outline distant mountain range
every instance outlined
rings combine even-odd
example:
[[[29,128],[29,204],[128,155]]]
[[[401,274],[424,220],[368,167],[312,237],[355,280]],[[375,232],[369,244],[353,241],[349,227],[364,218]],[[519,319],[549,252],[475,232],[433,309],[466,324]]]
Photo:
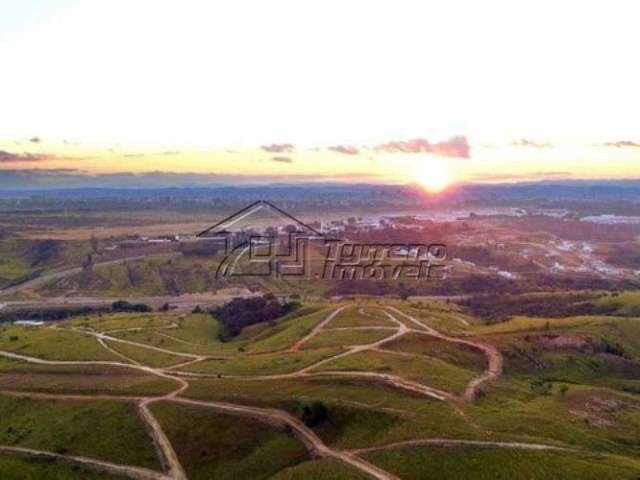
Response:
[[[140,185],[98,186],[39,187],[10,186],[0,181],[0,198],[26,198],[41,197],[78,199],[87,198],[166,199],[196,200],[223,199],[229,201],[244,201],[269,200],[273,201],[327,203],[348,205],[352,202],[376,205],[448,205],[472,202],[487,204],[517,203],[535,200],[551,202],[558,200],[586,202],[611,201],[640,202],[640,180],[569,180],[503,184],[470,184],[458,185],[439,195],[428,195],[417,185],[387,185],[365,184],[323,183],[294,184],[276,183],[265,185],[248,185],[168,186]]]

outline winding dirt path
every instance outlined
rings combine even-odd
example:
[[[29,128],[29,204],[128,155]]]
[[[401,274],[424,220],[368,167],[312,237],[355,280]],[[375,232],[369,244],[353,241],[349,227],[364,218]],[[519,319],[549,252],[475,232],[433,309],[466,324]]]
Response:
[[[3,390],[0,394],[18,397],[46,400],[85,401],[108,400],[127,402],[140,402],[143,418],[152,429],[152,438],[162,453],[160,457],[162,462],[166,467],[166,475],[157,473],[155,478],[169,479],[187,479],[186,475],[169,441],[160,426],[147,407],[150,403],[164,401],[185,404],[214,409],[229,414],[248,417],[265,423],[275,428],[287,430],[305,445],[312,457],[326,457],[333,458],[348,464],[360,470],[375,479],[384,480],[398,480],[397,477],[359,458],[353,452],[331,449],[313,431],[297,418],[286,412],[277,409],[253,407],[221,402],[198,400],[177,396],[182,389],[160,397],[135,397],[100,395],[78,395],[39,393]],[[61,458],[68,457],[63,455],[57,455]]]
[[[107,361],[66,361],[46,360],[5,351],[0,351],[0,356],[37,364],[56,365],[102,365],[119,366],[139,370],[164,378],[172,379],[178,383],[178,388],[168,394],[156,397],[136,397],[114,396],[114,400],[138,402],[140,415],[149,431],[166,473],[129,471],[128,475],[138,479],[161,479],[186,480],[187,476],[171,443],[148,407],[155,402],[167,401],[202,406],[233,414],[247,416],[280,428],[285,428],[304,444],[312,456],[333,458],[346,464],[377,480],[400,480],[396,476],[377,467],[349,452],[330,448],[309,428],[295,417],[281,410],[261,408],[218,402],[200,401],[178,396],[189,387],[189,383],[181,377],[164,370],[137,364]],[[48,399],[81,400],[103,400],[110,396],[100,395],[75,395],[33,394],[34,398]],[[76,330],[70,330],[92,335],[99,340],[111,340],[107,334]],[[7,392],[7,394],[18,396],[31,396],[29,392]],[[73,463],[75,457],[61,455],[56,457]],[[140,475],[146,472],[152,476],[142,477],[135,477],[131,475]],[[115,466],[127,470],[129,466]],[[196,356],[191,361],[201,359]],[[136,342],[125,342],[136,345]],[[155,349],[161,351],[165,349]]]
[[[418,439],[396,442],[384,445],[360,449],[351,450],[352,453],[359,455],[392,449],[398,449],[426,445],[453,447],[461,447],[470,446],[482,448],[491,448],[544,451],[545,450],[566,451],[576,449],[551,445],[533,443],[511,442],[485,441],[435,438],[428,439]]]
[[[172,480],[172,477],[166,475],[158,472],[140,467],[112,463],[80,456],[65,455],[47,451],[21,447],[4,446],[0,446],[0,452],[11,453],[36,458],[51,460],[58,460],[84,467],[97,472],[118,475],[123,475],[136,480]]]
[[[169,477],[175,480],[187,480],[187,476],[171,443],[157,420],[147,406],[152,402],[156,402],[163,399],[143,400],[139,405],[139,410],[141,417],[147,425],[160,459],[165,471]]]
[[[115,468],[134,479],[163,479],[186,480],[187,476],[172,445],[148,406],[154,403],[165,401],[194,405],[214,409],[226,413],[246,416],[288,431],[304,444],[312,456],[334,458],[377,480],[400,480],[396,476],[377,467],[358,457],[359,454],[382,449],[425,444],[435,444],[449,446],[467,445],[503,448],[560,449],[547,445],[438,439],[419,439],[366,449],[347,451],[330,448],[309,428],[297,418],[282,410],[192,399],[180,396],[188,389],[190,383],[184,378],[218,378],[218,375],[179,371],[175,369],[210,358],[222,358],[216,356],[198,355],[161,348],[115,337],[106,333],[77,328],[60,329],[92,336],[107,350],[117,355],[127,362],[107,361],[86,361],[48,360],[0,350],[0,356],[31,363],[50,365],[96,365],[115,366],[133,369],[174,381],[177,385],[176,389],[164,395],[154,397],[94,395],[63,395],[8,391],[0,393],[17,396],[30,396],[34,398],[68,400],[101,400],[128,401],[137,403],[141,417],[148,429],[165,472],[161,473],[124,465],[114,465],[106,462],[65,455],[51,454],[58,458],[96,468]],[[376,327],[376,329],[392,330],[392,334],[372,343],[348,347],[346,351],[319,361],[298,371],[285,374],[253,376],[224,376],[224,378],[236,378],[254,380],[264,380],[322,376],[351,377],[375,380],[394,387],[447,402],[455,402],[461,399],[455,395],[399,376],[365,371],[314,371],[319,367],[338,359],[364,351],[374,351],[410,332],[429,335],[447,341],[466,345],[482,351],[488,359],[488,367],[483,374],[473,379],[465,389],[462,399],[472,401],[479,387],[486,382],[499,377],[502,371],[502,356],[494,346],[446,335],[394,307],[381,310],[396,327]],[[154,368],[135,361],[109,347],[108,342],[117,342],[185,358],[185,361],[167,368]],[[333,311],[287,351],[296,352],[312,338],[325,328],[347,306],[342,306]],[[417,326],[412,328],[391,314],[389,310]],[[46,455],[51,453],[35,451],[31,454]],[[356,331],[364,327],[353,327]],[[30,449],[23,449],[26,455]]]
[[[365,351],[379,351],[384,344],[391,342],[410,332],[430,335],[448,341],[466,344],[478,349],[480,344],[452,337],[447,336],[391,307],[397,313],[418,325],[420,329],[410,328],[386,310],[381,310],[396,327],[352,327],[356,330],[375,328],[395,331],[392,334],[372,343],[348,347],[345,351],[324,359],[295,372],[279,374],[246,376],[238,375],[225,375],[221,377],[239,380],[277,380],[308,377],[317,377],[321,376],[359,378],[367,380],[377,381],[392,387],[433,398],[442,401],[456,402],[460,398],[449,392],[425,385],[396,375],[364,371],[315,371],[320,367],[339,359]],[[502,358],[494,348],[498,355],[500,368],[497,373],[489,362],[490,368],[479,377],[473,379],[466,387],[462,398],[469,401],[473,399],[479,385],[497,376],[501,370]],[[340,307],[317,325],[313,329],[309,334],[295,344],[289,351],[297,351],[306,342],[322,331],[332,331],[337,329],[327,329],[326,327],[335,316],[346,307]],[[198,373],[177,370],[181,365],[170,367],[173,374],[183,377],[200,378],[222,378],[217,374]],[[351,328],[345,327],[339,330],[348,330]],[[488,349],[492,347],[482,345]]]
[[[348,464],[375,479],[382,480],[400,480],[397,476],[383,470],[358,457],[351,452],[333,449],[327,446],[313,431],[297,418],[286,412],[279,410],[244,406],[220,402],[213,402],[194,400],[180,397],[172,400],[176,402],[213,408],[230,413],[238,414],[265,421],[276,427],[288,427],[291,431],[307,448],[314,457],[334,458]]]
[[[449,336],[442,333],[425,324],[419,320],[405,313],[394,307],[387,307],[391,310],[412,322],[421,328],[413,331],[415,333],[425,333],[439,339],[468,346],[483,352],[487,358],[488,362],[488,367],[482,375],[471,380],[465,389],[462,397],[466,401],[472,401],[475,397],[480,386],[488,381],[496,379],[501,376],[503,367],[503,359],[502,355],[497,348],[492,345]]]
[[[325,319],[314,327],[306,336],[299,340],[291,347],[290,346],[289,352],[298,352],[303,345],[316,335],[328,324],[343,310],[347,307],[343,306],[337,309],[329,314]]]

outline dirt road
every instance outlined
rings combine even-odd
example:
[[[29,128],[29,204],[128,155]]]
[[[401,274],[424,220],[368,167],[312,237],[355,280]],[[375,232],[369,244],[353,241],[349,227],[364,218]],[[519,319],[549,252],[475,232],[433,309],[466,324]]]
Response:
[[[46,360],[5,351],[0,351],[0,356],[37,364],[58,365],[102,365],[121,366],[146,372],[164,378],[172,379],[178,383],[177,389],[165,395],[154,397],[113,397],[121,401],[137,401],[141,417],[148,429],[164,468],[165,474],[154,472],[142,472],[130,470],[128,466],[115,466],[132,478],[143,480],[169,479],[178,480],[186,480],[187,476],[171,443],[148,407],[152,403],[166,401],[202,406],[233,414],[247,416],[280,428],[286,428],[306,446],[312,456],[333,458],[349,465],[373,479],[380,480],[400,480],[396,476],[377,467],[359,458],[353,453],[330,448],[309,428],[297,418],[284,411],[218,402],[195,400],[180,396],[190,385],[185,379],[165,370],[137,364],[107,361],[62,361]],[[71,395],[43,394],[33,394],[39,398],[59,398],[71,401],[80,397],[84,399],[105,400],[106,395]],[[103,333],[74,329],[69,331],[92,335],[99,341],[110,340],[114,338]],[[19,396],[29,396],[29,392],[7,392],[7,394]],[[62,456],[56,457],[73,463],[75,457]],[[96,461],[91,465],[94,469],[102,462]],[[145,346],[134,342],[126,341],[132,345]],[[143,477],[144,473],[152,476]],[[333,316],[340,312],[334,311]]]
[[[424,445],[430,445],[450,447],[461,447],[470,446],[484,448],[515,449],[518,450],[533,450],[538,451],[549,450],[564,451],[573,449],[565,447],[533,443],[511,442],[468,440],[452,439],[433,438],[429,439],[415,439],[362,449],[355,449],[350,451],[358,455],[385,450],[412,447]]]
[[[439,332],[421,321],[405,313],[394,307],[388,308],[422,328],[413,331],[417,333],[425,333],[436,338],[455,343],[466,345],[483,352],[487,358],[488,362],[488,367],[482,375],[472,380],[467,386],[463,394],[463,398],[467,401],[472,401],[475,397],[480,386],[488,381],[496,379],[502,374],[503,364],[503,359],[502,355],[497,348],[492,345],[449,336]]]
[[[124,475],[135,480],[174,480],[170,476],[140,467],[116,464],[112,463],[79,456],[65,455],[47,451],[21,447],[0,446],[0,452],[12,453],[30,457],[52,460],[58,460],[90,469],[97,472],[111,474],[120,476]]]
[[[142,419],[147,427],[165,471],[161,473],[124,465],[116,465],[80,457],[52,454],[61,459],[96,469],[103,468],[119,469],[119,473],[141,480],[186,480],[187,476],[171,443],[148,407],[155,402],[175,402],[215,409],[224,413],[246,416],[289,431],[304,444],[312,456],[332,458],[342,462],[377,480],[400,480],[396,476],[369,463],[359,457],[358,453],[366,453],[372,449],[346,451],[330,448],[309,428],[297,418],[282,410],[194,399],[181,396],[188,388],[189,384],[185,377],[213,377],[214,375],[192,373],[152,367],[138,363],[121,354],[124,362],[110,361],[93,361],[47,360],[7,351],[0,351],[0,356],[31,363],[51,365],[103,365],[123,367],[137,370],[176,382],[176,389],[167,394],[153,397],[135,397],[99,395],[66,395],[19,392],[0,392],[5,394],[38,398],[54,398],[68,400],[107,399],[137,402]],[[393,307],[381,311],[396,325],[389,336],[368,344],[350,346],[346,351],[289,374],[237,377],[232,378],[265,379],[295,378],[309,376],[349,376],[375,380],[405,390],[448,402],[454,402],[460,399],[454,395],[399,376],[367,371],[313,371],[319,367],[339,358],[370,350],[376,351],[386,344],[410,332],[425,334],[447,341],[463,344],[481,350],[488,357],[488,369],[468,384],[462,398],[466,400],[473,399],[478,387],[485,382],[498,377],[502,370],[502,357],[495,347],[481,343],[449,336],[439,332],[417,319]],[[72,328],[63,330],[94,337],[106,349],[112,352],[106,342],[119,342],[142,348],[183,357],[185,361],[173,367],[181,367],[209,357],[169,350],[111,336],[106,332],[100,332],[84,329]],[[420,439],[388,445],[380,448],[400,448],[421,442],[445,445],[471,445],[502,448],[557,448],[542,445],[438,439]],[[320,332],[346,307],[342,306],[332,312],[316,326],[305,337],[294,344],[288,351],[297,351],[308,341]],[[391,311],[419,327],[412,329],[389,312]],[[48,452],[30,451],[23,448],[25,454],[38,455],[52,455]]]
[[[301,339],[296,342],[289,350],[291,352],[298,352],[303,345],[316,335],[328,324],[343,310],[347,307],[342,306],[328,315],[325,319],[314,327],[311,332]]]

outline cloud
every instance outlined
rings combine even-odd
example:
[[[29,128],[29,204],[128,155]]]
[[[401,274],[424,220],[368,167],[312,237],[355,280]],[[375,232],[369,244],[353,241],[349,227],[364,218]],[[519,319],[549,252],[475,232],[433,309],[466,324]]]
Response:
[[[8,152],[9,151],[0,150],[0,163],[23,162],[31,162],[46,161],[51,159],[55,156],[44,154],[27,154],[25,153],[19,154]]]
[[[640,148],[640,143],[635,142],[627,140],[621,140],[623,141],[607,142],[606,142],[602,144],[603,146],[621,148],[631,147],[632,148]]]
[[[338,146],[333,146],[327,147],[329,151],[330,150],[338,153],[350,155],[355,155],[359,153],[359,151],[357,147],[353,146],[341,145],[336,145]]]
[[[40,143],[41,141],[41,139],[39,137],[35,136],[31,138],[28,140],[32,143]]]
[[[389,153],[429,153],[445,157],[450,157],[469,158],[470,154],[470,146],[465,136],[456,136],[446,141],[435,143],[430,143],[427,139],[421,138],[412,139],[404,141],[391,141],[374,147],[374,150]]]
[[[293,161],[290,157],[286,156],[275,156],[270,159],[275,162],[286,163],[292,163]]]
[[[272,153],[286,153],[291,152],[295,149],[294,145],[288,143],[278,144],[273,144],[260,146],[264,151]]]
[[[524,138],[520,138],[522,139],[515,140],[511,142],[511,146],[522,147],[528,147],[542,149],[547,148],[551,148],[552,144],[548,142],[539,142]]]
[[[447,141],[436,143],[433,153],[440,156],[449,157],[470,158],[470,147],[465,136],[456,136]]]
[[[377,179],[381,176],[374,174],[348,173],[333,175],[300,174],[270,175],[263,175],[182,173],[161,171],[138,173],[124,171],[115,173],[93,174],[78,169],[6,169],[0,171],[0,190],[61,189],[92,188],[177,188],[200,187],[217,187],[229,185],[259,185],[280,183],[367,182]]]
[[[388,153],[412,153],[431,152],[431,144],[425,139],[411,139],[413,140],[401,141],[391,141],[384,144],[377,145],[374,149],[378,151],[382,151]]]

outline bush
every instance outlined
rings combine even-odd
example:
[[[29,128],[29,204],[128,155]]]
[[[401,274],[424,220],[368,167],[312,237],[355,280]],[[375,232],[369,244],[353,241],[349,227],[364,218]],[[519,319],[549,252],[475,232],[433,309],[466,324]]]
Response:
[[[470,314],[484,319],[489,323],[501,322],[518,315],[535,317],[558,318],[587,315],[615,315],[618,307],[614,305],[601,304],[594,302],[596,298],[593,294],[580,293],[576,294],[519,295],[497,294],[474,296],[457,302]]]
[[[148,305],[140,303],[135,304],[124,300],[120,300],[113,302],[111,307],[113,312],[150,312],[153,310]]]
[[[0,322],[22,320],[48,321],[61,320],[75,316],[85,316],[91,314],[99,314],[111,311],[108,307],[77,306],[62,306],[58,307],[50,307],[45,309],[31,308],[20,309],[9,312],[0,312]]]
[[[530,383],[530,391],[535,394],[540,395],[550,395],[552,388],[552,383],[541,379],[537,379]]]
[[[606,339],[603,339],[600,344],[600,348],[598,350],[601,352],[621,357],[624,357],[624,348],[618,343],[614,343],[610,342]]]
[[[302,409],[301,419],[306,426],[310,427],[314,427],[319,425],[323,423],[328,419],[329,413],[327,408],[322,402],[318,401],[314,401],[314,402],[303,404]]]

